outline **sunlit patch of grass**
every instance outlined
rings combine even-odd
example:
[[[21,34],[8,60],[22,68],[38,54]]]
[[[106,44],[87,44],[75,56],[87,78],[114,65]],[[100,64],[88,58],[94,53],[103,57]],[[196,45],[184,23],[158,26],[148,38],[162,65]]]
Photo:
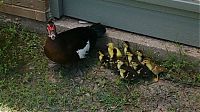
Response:
[[[200,85],[200,83],[198,79],[199,75],[197,74],[199,74],[200,60],[189,60],[187,56],[185,56],[185,54],[181,51],[180,50],[180,54],[171,54],[167,55],[165,59],[163,59],[162,63],[161,61],[161,65],[165,67],[169,70],[168,74],[170,75],[169,78],[173,80],[178,82],[182,82],[186,84],[188,83],[189,84]]]
[[[0,35],[1,35],[0,42],[1,42],[0,49],[0,61],[1,59],[0,66],[0,72],[5,75],[8,75],[14,73],[17,68],[19,68],[18,71],[24,65],[28,64],[26,63],[34,64],[34,63],[42,61],[43,60],[37,59],[39,54],[41,55],[41,40],[37,39],[40,38],[34,33],[28,32],[24,29],[19,26],[21,25],[5,24],[1,26]],[[31,62],[31,60],[34,60],[34,62]]]
[[[0,112],[17,112],[17,111],[11,108],[6,106],[6,105],[0,103]]]
[[[170,54],[172,55],[168,55],[166,58],[165,60],[164,58],[163,65],[164,66],[166,67],[172,71],[177,72],[179,72],[183,70],[189,70],[195,67],[196,66],[198,66],[198,62],[195,62],[187,59],[186,56],[185,56],[181,54],[178,56],[174,54]]]
[[[98,99],[106,108],[110,109],[114,109],[114,108],[118,110],[121,110],[122,105],[124,105],[126,101],[125,100],[125,99],[118,96],[114,96],[112,93],[106,92],[102,92],[98,94]]]
[[[3,0],[0,0],[0,5],[2,5],[4,3]]]
[[[35,33],[33,33],[24,29],[19,25],[10,23],[2,23],[0,27],[0,36],[1,34],[0,43],[0,79],[0,86],[1,90],[0,95],[0,103],[5,104],[9,107],[11,107],[15,109],[16,110],[23,110],[25,106],[26,107],[31,110],[37,107],[40,108],[39,104],[43,104],[46,99],[45,97],[47,96],[44,91],[48,92],[49,83],[46,81],[45,76],[48,72],[47,67],[47,61],[43,56],[41,42],[42,44],[42,39],[39,39],[39,36]]]

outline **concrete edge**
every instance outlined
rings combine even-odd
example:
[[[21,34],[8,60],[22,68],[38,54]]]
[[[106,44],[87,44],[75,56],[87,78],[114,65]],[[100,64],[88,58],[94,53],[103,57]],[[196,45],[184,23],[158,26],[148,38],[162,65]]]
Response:
[[[122,41],[128,41],[132,43],[130,44],[134,47],[141,49],[145,51],[151,51],[155,54],[158,54],[155,56],[167,57],[165,56],[169,53],[174,53],[178,54],[180,51],[180,50],[187,56],[193,59],[195,59],[200,60],[200,49],[198,48],[180,44],[178,44],[171,42],[163,40],[161,40],[146,36],[128,32],[112,28],[108,28],[107,26],[107,33],[106,33],[108,38],[102,40],[98,40],[100,41],[99,46],[105,45],[108,41],[112,41],[113,42],[118,43],[119,46]],[[6,22],[9,21],[22,24],[24,26],[34,32],[45,33],[46,35],[46,23],[21,17],[0,13],[0,20],[2,20]],[[67,17],[65,17],[55,21],[56,27],[57,25],[58,32],[61,32],[70,29],[78,27],[87,26],[92,24],[90,23],[76,19]]]
[[[143,49],[151,49],[155,51],[155,53],[158,51],[166,51],[174,53],[176,53],[180,52],[180,50],[186,55],[190,57],[197,58],[195,59],[200,59],[200,49],[198,48],[185,45],[175,43],[167,41],[154,38],[142,35],[137,34],[124,31],[117,29],[111,28],[107,28],[107,37],[110,37],[112,42],[113,39],[123,40],[121,41],[128,41],[136,45],[137,46],[141,47]],[[71,28],[86,26],[91,25],[91,23],[88,23],[83,21],[70,18],[66,17],[61,19],[55,22],[56,25],[62,27],[61,29],[73,29]],[[167,53],[162,53],[165,54]],[[161,52],[160,54],[162,54]]]

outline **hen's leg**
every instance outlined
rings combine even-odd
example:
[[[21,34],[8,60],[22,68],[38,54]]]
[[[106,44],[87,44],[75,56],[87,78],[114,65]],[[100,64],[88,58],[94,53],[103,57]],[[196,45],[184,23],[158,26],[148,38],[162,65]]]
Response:
[[[50,69],[57,70],[60,68],[60,64],[58,64],[50,60],[49,61],[48,66]]]

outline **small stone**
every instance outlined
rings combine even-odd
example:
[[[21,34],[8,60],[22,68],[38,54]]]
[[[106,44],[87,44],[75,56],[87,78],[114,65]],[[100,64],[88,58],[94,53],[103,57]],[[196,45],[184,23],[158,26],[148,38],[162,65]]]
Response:
[[[84,94],[89,97],[90,97],[90,94],[88,93]]]
[[[5,22],[11,22],[11,19],[7,18],[9,19],[5,19]]]
[[[19,17],[15,18],[15,21],[20,21],[21,19],[22,18],[17,18]]]
[[[85,24],[89,22],[84,21],[80,21],[82,20],[78,21],[80,24]]]
[[[32,66],[30,66],[29,69],[32,70],[35,68]]]

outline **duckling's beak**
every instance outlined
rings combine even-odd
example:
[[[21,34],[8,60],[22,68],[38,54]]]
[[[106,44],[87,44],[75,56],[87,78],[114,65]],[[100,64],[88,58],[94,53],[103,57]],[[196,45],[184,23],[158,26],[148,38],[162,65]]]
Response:
[[[101,52],[102,51],[98,51],[97,54],[100,54]]]
[[[107,46],[109,47],[113,46],[113,43],[108,43]]]
[[[104,54],[100,51],[99,50],[97,54],[102,55]]]

